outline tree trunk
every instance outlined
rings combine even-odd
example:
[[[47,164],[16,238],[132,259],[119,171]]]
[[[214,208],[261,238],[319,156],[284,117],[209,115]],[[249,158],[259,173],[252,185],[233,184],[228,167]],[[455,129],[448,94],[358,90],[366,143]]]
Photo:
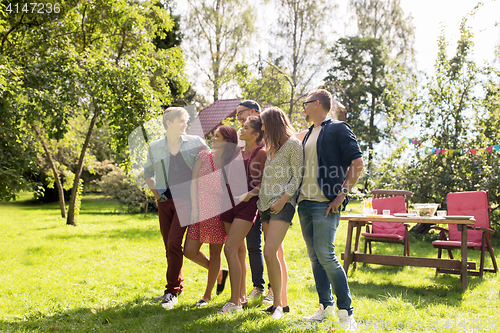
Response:
[[[82,148],[77,167],[75,171],[75,177],[73,186],[71,191],[71,195],[69,207],[68,211],[67,224],[70,225],[76,225],[75,220],[75,206],[78,187],[81,174],[83,167],[84,159],[90,140],[93,130],[98,118],[99,114],[95,101],[94,102],[94,114],[88,129],[85,141]]]
[[[372,94],[372,103],[370,112],[369,127],[369,139],[368,146],[369,150],[368,155],[367,172],[368,176],[365,181],[365,193],[367,193],[369,189],[368,188],[368,180],[371,174],[373,161],[373,141],[374,133],[373,135],[374,129],[374,119],[376,103],[376,99],[374,95]]]
[[[55,184],[57,190],[61,213],[61,218],[66,218],[65,200],[64,197],[63,187],[58,174],[56,166],[44,139],[41,133],[36,126],[32,123],[31,125],[38,137],[46,154],[46,157],[52,170],[54,174]]]
[[[294,103],[294,100],[295,88],[293,84],[291,84],[291,93],[289,106],[289,110],[288,115],[291,122],[292,120],[292,115]]]
[[[216,19],[215,34],[215,39],[216,55],[214,60],[212,54],[212,66],[214,78],[214,91],[213,95],[214,99],[214,102],[218,100],[219,96],[220,80],[220,64],[222,37],[222,23],[220,19],[221,13],[220,14],[221,8],[221,0],[216,0],[216,6],[215,10],[216,14],[215,21]]]

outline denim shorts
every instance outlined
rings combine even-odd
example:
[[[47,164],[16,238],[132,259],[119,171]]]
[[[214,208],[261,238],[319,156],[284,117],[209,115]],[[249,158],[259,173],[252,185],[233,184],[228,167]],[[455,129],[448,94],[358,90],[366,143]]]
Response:
[[[290,203],[286,203],[282,210],[277,214],[272,214],[270,209],[268,209],[261,214],[261,221],[265,222],[269,222],[271,220],[279,220],[287,222],[291,224],[295,213],[295,207]]]

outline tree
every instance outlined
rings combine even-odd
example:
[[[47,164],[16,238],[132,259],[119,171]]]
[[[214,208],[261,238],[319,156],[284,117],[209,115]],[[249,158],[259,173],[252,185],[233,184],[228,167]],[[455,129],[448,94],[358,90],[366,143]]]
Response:
[[[75,176],[68,213],[67,224],[74,224],[78,206],[78,192],[84,160],[95,127],[100,127],[106,120],[113,133],[113,148],[120,152],[126,147],[128,134],[137,126],[161,112],[160,105],[164,102],[170,103],[173,98],[168,82],[175,81],[180,95],[187,89],[187,82],[183,71],[184,63],[180,47],[156,51],[152,41],[155,36],[171,28],[173,23],[167,12],[149,2],[137,3],[126,1],[97,0],[90,2],[62,4],[60,15],[34,26],[23,24],[23,13],[2,40],[7,44],[13,45],[20,63],[24,66],[23,88],[19,106],[25,112],[26,118],[38,121],[51,137],[59,138],[69,130],[68,119],[75,116],[80,112],[90,121],[74,172]],[[27,37],[22,40],[15,37]]]
[[[258,69],[258,73],[255,77],[251,72],[251,66],[244,64],[238,64],[235,69],[235,79],[242,90],[242,99],[251,99],[257,101],[262,105],[265,103],[282,108],[285,104],[289,102],[290,90],[290,86],[286,76],[283,71],[276,65],[263,62],[257,63]]]
[[[384,43],[389,52],[389,56],[394,59],[396,58],[404,62],[412,61],[414,54],[414,29],[411,15],[405,16],[400,4],[402,0],[350,0],[349,4],[354,11],[358,30],[357,36],[369,38],[381,39]]]
[[[334,64],[332,68],[328,70],[328,75],[325,79],[325,88],[333,92],[346,107],[346,119],[351,125],[358,136],[361,149],[364,150],[368,149],[368,175],[372,172],[373,150],[374,144],[378,143],[383,139],[384,134],[375,122],[386,116],[389,110],[388,105],[389,100],[383,97],[389,94],[386,92],[387,84],[385,80],[387,61],[388,63],[387,53],[381,40],[372,38],[349,37],[351,38],[340,38],[332,49],[330,50]],[[367,181],[364,188],[368,187]]]
[[[189,19],[185,29],[186,33],[189,37],[185,40],[188,51],[188,55],[208,78],[209,85],[213,92],[214,101],[218,100],[221,90],[231,79],[231,74],[240,54],[249,42],[254,30],[255,17],[253,8],[246,1],[226,0],[206,0],[198,1],[188,0],[190,7]]]
[[[21,70],[12,62],[6,57],[0,56],[0,201],[15,199],[17,193],[22,190],[28,189],[32,185],[34,190],[38,191],[38,184],[33,184],[30,181],[30,174],[37,171],[38,166],[34,161],[36,157],[36,153],[33,147],[33,140],[26,132],[26,127],[23,125],[22,116],[15,108],[15,101],[19,98],[19,94],[21,87]]]
[[[276,0],[279,15],[278,20],[278,27],[274,33],[278,40],[276,54],[278,57],[282,57],[286,71],[291,81],[288,114],[291,119],[297,101],[304,96],[312,81],[321,68],[324,64],[326,52],[325,37],[329,29],[329,22],[327,18],[333,9],[329,2],[322,0]]]
[[[460,26],[460,34],[455,53],[449,57],[447,53],[447,44],[443,34],[438,38],[438,54],[435,65],[435,76],[428,79],[423,95],[421,105],[417,105],[418,114],[414,122],[422,122],[420,135],[416,140],[428,146],[446,150],[441,153],[416,149],[414,154],[410,155],[409,161],[397,181],[402,186],[414,192],[414,200],[420,202],[432,202],[445,203],[446,194],[450,192],[485,190],[490,192],[490,204],[498,207],[499,201],[498,191],[500,170],[498,166],[498,156],[492,148],[498,141],[498,125],[500,124],[498,106],[498,77],[494,81],[491,71],[476,66],[471,56],[473,48],[472,34],[466,24],[468,19],[464,18]],[[492,153],[476,154],[468,148],[491,147]],[[423,226],[416,231],[425,232],[429,229]],[[479,89],[484,89],[484,94],[478,94]],[[484,83],[483,77],[490,78]]]

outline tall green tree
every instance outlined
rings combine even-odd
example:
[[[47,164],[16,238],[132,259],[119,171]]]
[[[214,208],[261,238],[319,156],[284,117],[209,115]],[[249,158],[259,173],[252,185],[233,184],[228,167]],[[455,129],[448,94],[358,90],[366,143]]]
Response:
[[[290,96],[288,104],[288,115],[291,118],[297,103],[306,93],[309,88],[312,81],[320,71],[326,59],[326,54],[327,48],[325,44],[326,35],[332,33],[330,23],[328,18],[334,7],[329,1],[319,0],[275,0],[278,14],[278,28],[272,32],[277,38],[277,45],[276,56],[283,58],[283,65],[289,78],[290,88]]]
[[[235,69],[235,78],[242,90],[242,98],[256,100],[262,105],[265,103],[282,108],[289,102],[290,92],[290,88],[291,88],[283,69],[274,64],[270,64],[266,62],[259,62],[257,75],[254,75],[251,70],[252,66],[245,64],[238,64]]]
[[[152,41],[159,33],[161,37],[164,31],[172,28],[173,22],[167,12],[150,2],[137,3],[130,1],[95,0],[90,2],[72,3],[62,3],[60,14],[33,26],[23,24],[23,14],[19,14],[17,20],[1,39],[12,46],[17,54],[16,59],[23,67],[22,97],[18,105],[25,113],[26,118],[38,123],[53,138],[61,137],[69,130],[68,119],[80,112],[90,121],[74,172],[75,176],[68,212],[67,223],[74,224],[78,205],[78,192],[84,160],[94,129],[107,121],[113,134],[113,148],[119,151],[126,147],[128,134],[137,126],[161,112],[160,104],[172,102],[173,97],[168,83],[174,80],[181,94],[188,86],[184,73],[184,61],[180,48],[156,49]]]
[[[384,137],[384,133],[378,123],[386,118],[390,110],[387,87],[387,83],[385,79],[388,60],[387,52],[382,41],[374,38],[349,37],[351,38],[340,38],[331,50],[333,65],[328,71],[328,75],[324,80],[325,88],[333,92],[346,108],[346,121],[350,123],[358,137],[360,145],[362,150],[368,150],[368,174],[371,174],[373,163],[373,149],[375,144],[380,142]],[[368,187],[367,181],[364,188]]]
[[[492,147],[499,140],[498,127],[500,123],[498,79],[491,71],[478,67],[472,59],[473,37],[465,17],[460,24],[460,35],[454,54],[448,55],[447,50],[448,44],[443,33],[438,39],[438,54],[435,65],[435,75],[429,78],[425,88],[416,122],[422,121],[420,136],[416,139],[428,146],[448,150],[443,154],[429,153],[415,147],[415,154],[410,155],[409,162],[403,172],[399,181],[406,188],[412,190],[416,201],[445,203],[446,194],[450,192],[485,190],[490,192],[490,205],[497,208],[500,200],[498,192],[500,173],[498,162],[498,153]],[[476,153],[468,148],[490,147],[491,153]]]
[[[218,100],[221,92],[232,79],[231,75],[241,53],[247,47],[254,30],[255,15],[254,10],[247,0],[240,1],[232,0],[204,0],[198,1],[188,0],[190,11],[189,18],[185,29],[187,54],[198,66],[203,73],[208,77],[208,86],[212,90],[214,101]]]
[[[20,97],[21,83],[21,70],[11,60],[4,56],[0,56],[0,201],[15,199],[16,195],[19,191],[29,189],[34,185],[33,189],[38,190],[38,184],[33,184],[30,181],[30,174],[36,172],[38,168],[36,161],[36,152],[33,148],[33,141],[27,130],[23,120],[22,114],[17,110],[15,101]]]
[[[353,9],[358,31],[357,35],[361,37],[381,39],[385,44],[391,58],[399,58],[402,62],[407,63],[413,60],[414,52],[414,28],[411,15],[405,15],[401,5],[401,0],[350,0],[348,5]]]

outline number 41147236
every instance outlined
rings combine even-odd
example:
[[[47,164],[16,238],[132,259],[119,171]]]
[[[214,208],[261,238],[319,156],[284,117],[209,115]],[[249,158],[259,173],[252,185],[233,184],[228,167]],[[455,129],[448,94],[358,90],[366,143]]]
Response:
[[[49,3],[25,3],[24,5],[17,3],[16,4],[8,3],[8,4],[5,10],[8,13],[31,13],[40,14],[59,13],[61,9],[59,3],[53,3],[55,4]]]

